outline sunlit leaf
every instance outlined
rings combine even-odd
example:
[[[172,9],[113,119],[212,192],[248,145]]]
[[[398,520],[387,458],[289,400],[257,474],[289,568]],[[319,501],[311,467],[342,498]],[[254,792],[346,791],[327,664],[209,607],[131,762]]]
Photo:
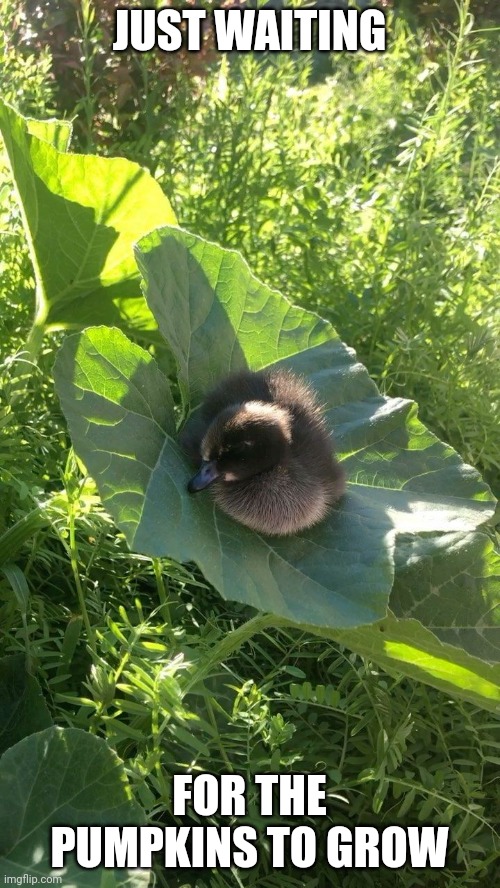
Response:
[[[112,323],[134,329],[154,329],[156,325],[141,294],[138,273],[131,246],[142,235],[161,224],[176,222],[173,211],[160,187],[146,170],[123,158],[109,158],[66,153],[69,131],[67,125],[58,121],[29,121],[0,100],[0,126],[22,211],[24,225],[35,273],[37,298],[36,323],[40,329],[51,327],[81,327],[90,322]]]

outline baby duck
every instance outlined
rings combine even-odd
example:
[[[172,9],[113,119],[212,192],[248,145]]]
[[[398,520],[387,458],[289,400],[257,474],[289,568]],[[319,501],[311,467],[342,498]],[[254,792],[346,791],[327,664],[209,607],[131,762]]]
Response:
[[[271,369],[258,372],[242,371],[226,377],[207,395],[201,407],[197,428],[183,444],[202,463],[197,473],[188,483],[188,492],[193,493],[211,487],[217,505],[231,517],[260,533],[272,535],[287,535],[312,526],[324,518],[332,504],[345,492],[345,473],[332,453],[332,442],[320,407],[312,390],[306,382],[287,370]]]

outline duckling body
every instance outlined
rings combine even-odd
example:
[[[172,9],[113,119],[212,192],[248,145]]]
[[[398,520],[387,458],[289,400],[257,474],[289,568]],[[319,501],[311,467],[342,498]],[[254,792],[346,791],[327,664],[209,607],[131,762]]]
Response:
[[[194,457],[201,461],[201,467],[189,483],[188,490],[194,493],[209,486],[218,506],[233,518],[260,533],[287,535],[314,525],[325,517],[330,507],[345,491],[345,473],[333,456],[331,439],[320,407],[312,390],[307,383],[289,371],[271,369],[256,373],[244,371],[226,377],[206,397],[201,407],[198,425],[190,441],[183,441]]]

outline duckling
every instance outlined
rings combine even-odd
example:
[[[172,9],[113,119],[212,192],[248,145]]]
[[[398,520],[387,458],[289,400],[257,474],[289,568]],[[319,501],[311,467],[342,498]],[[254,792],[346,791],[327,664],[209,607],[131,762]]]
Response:
[[[228,376],[208,393],[201,407],[197,428],[189,438],[184,437],[184,447],[201,462],[199,470],[189,482],[187,491],[194,493],[210,487],[217,505],[234,519],[260,533],[271,535],[289,535],[318,523],[325,517],[331,505],[343,495],[345,488],[345,473],[332,453],[332,443],[322,411],[310,386],[290,371],[278,369],[257,372],[243,371]]]

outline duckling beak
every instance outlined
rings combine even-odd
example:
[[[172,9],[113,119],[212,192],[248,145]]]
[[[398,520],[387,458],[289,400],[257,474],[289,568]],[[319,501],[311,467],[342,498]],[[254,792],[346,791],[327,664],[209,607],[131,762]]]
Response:
[[[200,469],[196,475],[192,478],[190,480],[188,484],[188,492],[192,493],[200,491],[207,487],[221,475],[217,469],[216,460],[211,461],[203,461]]]

